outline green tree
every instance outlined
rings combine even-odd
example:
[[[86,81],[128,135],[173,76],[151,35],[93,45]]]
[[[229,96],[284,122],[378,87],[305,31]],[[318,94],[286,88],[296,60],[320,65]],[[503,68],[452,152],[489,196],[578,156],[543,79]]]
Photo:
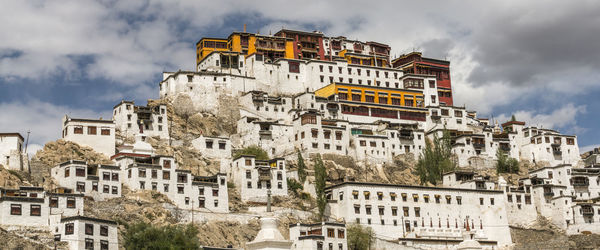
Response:
[[[307,175],[305,163],[300,151],[298,151],[298,158],[297,162],[298,166],[298,175],[301,184],[304,184]]]
[[[417,163],[416,170],[422,184],[429,182],[435,185],[439,181],[441,180],[443,173],[454,169],[456,165],[452,158],[452,143],[451,136],[445,129],[441,138],[436,135],[434,135],[433,141],[426,139],[426,145]]]
[[[355,223],[347,224],[347,242],[349,250],[363,250],[370,249],[374,239],[374,233],[371,227],[365,227]]]
[[[315,161],[314,172],[315,170],[315,187],[317,203],[319,213],[319,217],[322,221],[324,217],[324,213],[327,202],[325,194],[325,188],[327,175],[325,167],[321,158],[321,154],[317,154]]]
[[[302,184],[298,183],[295,179],[287,178],[287,182],[288,190],[292,192],[297,195],[299,195],[299,190],[303,190],[303,188]]]
[[[518,173],[519,171],[519,163],[517,159],[508,156],[507,152],[503,151],[502,149],[498,149],[496,153],[497,162],[496,163],[496,167],[497,173]]]
[[[242,155],[251,155],[256,157],[256,160],[269,160],[269,158],[268,153],[261,148],[255,145],[253,145],[244,148],[234,153],[233,158],[236,158]]]
[[[511,121],[516,121],[516,118],[514,114],[511,116]]]
[[[123,237],[124,241],[123,246],[127,249],[194,249],[198,249],[200,245],[197,235],[198,235],[198,229],[191,224],[183,225],[166,226],[160,227],[155,226],[142,222],[140,223],[126,225],[126,230]]]

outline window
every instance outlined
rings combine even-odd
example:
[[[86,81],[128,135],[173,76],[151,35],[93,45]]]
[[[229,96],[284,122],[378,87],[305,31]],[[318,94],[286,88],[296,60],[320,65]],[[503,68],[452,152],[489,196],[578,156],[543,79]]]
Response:
[[[163,187],[164,192],[169,192],[169,185],[168,184],[164,184]]]
[[[103,180],[110,180],[110,173],[108,172],[103,172]]]
[[[166,168],[171,168],[171,162],[170,160],[166,160],[164,161],[163,162],[163,167]]]
[[[342,138],[342,132],[341,131],[337,131],[335,132],[336,136],[336,140],[341,140]]]
[[[331,228],[327,228],[327,237],[331,238],[335,238],[335,230]]]
[[[108,236],[108,226],[102,226],[101,224],[100,229],[100,235],[103,236]]]
[[[379,215],[384,215],[384,209],[385,211],[384,207],[381,206],[379,207],[378,208]]]
[[[397,207],[393,207],[391,208],[392,212],[392,216],[397,216]]]
[[[85,241],[85,248],[86,250],[89,249],[94,249],[94,244],[93,239],[86,238]]]
[[[152,171],[151,169],[151,177],[152,179],[156,179],[157,177],[157,170],[153,169]]]
[[[101,131],[101,135],[108,136],[110,135],[110,129],[106,128],[102,128]]]
[[[480,205],[484,205],[484,198],[480,198]]]
[[[85,182],[77,182],[76,185],[76,191],[79,192],[85,192]]]
[[[224,142],[219,142],[219,149],[223,150],[224,149],[226,148],[226,143]]]
[[[490,198],[490,205],[494,205],[494,198]]]
[[[405,217],[409,216],[409,208],[407,207],[403,207],[403,214]]]
[[[457,196],[456,198],[458,206],[459,205],[463,204],[462,203],[462,197],[461,196]]]
[[[20,204],[11,204],[11,213],[9,214],[14,215],[21,215],[22,213],[22,209]]]
[[[339,229],[337,230],[338,232],[338,238],[345,238],[345,230],[343,229]]]
[[[70,175],[70,168],[66,167],[68,168],[65,168],[64,172],[64,176],[67,177],[71,176]]]
[[[163,180],[170,180],[170,172],[168,171],[163,171]]]
[[[212,196],[216,197],[217,196],[219,195],[219,190],[217,189],[213,189],[212,192]]]
[[[103,250],[107,250],[109,249],[108,245],[108,241],[102,240],[100,242],[100,249]]]
[[[88,126],[88,134],[91,135],[96,135],[97,133],[97,127],[95,126]]]
[[[93,182],[92,185],[92,191],[98,191],[98,183],[97,182]]]
[[[369,200],[370,194],[370,192],[368,191],[364,191],[364,196],[365,200]]]
[[[366,213],[367,215],[371,215],[371,206],[370,205],[366,205],[365,207],[366,209]]]
[[[83,168],[76,168],[76,176],[81,177],[85,177],[85,169]]]
[[[146,169],[138,169],[138,177],[145,178],[146,176]]]
[[[208,149],[212,149],[213,147],[213,141],[209,140],[205,141],[206,148]]]
[[[415,215],[416,217],[420,217],[420,208],[419,207],[415,207],[414,209]]]
[[[50,197],[49,202],[49,207],[56,208],[58,207],[58,197]]]
[[[294,62],[290,61],[288,62],[289,64],[289,72],[294,73],[298,73],[300,72],[299,65],[300,65],[299,62]]]
[[[251,171],[250,170],[246,170],[246,179],[251,179]]]
[[[70,235],[74,234],[74,223],[69,223],[65,224],[65,235]]]
[[[112,186],[112,194],[118,194],[118,187],[116,186]]]
[[[183,185],[179,185],[178,184],[177,189],[178,194],[184,194],[184,187]]]
[[[109,185],[103,185],[103,193],[109,193],[110,192],[109,189]]]
[[[93,230],[94,226],[95,225],[91,224],[86,223],[85,226],[85,234],[88,235],[93,235]]]
[[[355,214],[359,214],[360,212],[360,205],[354,205],[354,208]]]
[[[74,129],[74,134],[83,134],[83,127],[81,126],[76,126]]]

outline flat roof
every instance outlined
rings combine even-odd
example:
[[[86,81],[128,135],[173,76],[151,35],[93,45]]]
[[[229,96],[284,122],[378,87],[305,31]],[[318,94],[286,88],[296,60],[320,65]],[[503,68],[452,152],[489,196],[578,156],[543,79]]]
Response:
[[[504,192],[501,190],[488,190],[474,189],[454,188],[438,187],[416,186],[412,185],[392,184],[380,183],[358,182],[344,182],[337,184],[326,187],[325,190],[328,190],[346,185],[374,186],[383,187],[400,188],[423,189],[427,190],[427,189],[431,190],[440,191],[454,191],[473,192],[494,193],[498,194],[502,194]]]
[[[23,136],[19,133],[15,132],[11,133],[0,133],[0,137],[18,137],[22,140],[24,140]]]

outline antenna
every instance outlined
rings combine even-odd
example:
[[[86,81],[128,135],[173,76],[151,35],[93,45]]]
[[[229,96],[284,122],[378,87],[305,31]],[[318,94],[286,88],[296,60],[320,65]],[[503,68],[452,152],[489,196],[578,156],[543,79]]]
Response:
[[[28,143],[29,138],[30,134],[30,130],[27,131],[27,135],[25,149],[24,153],[26,154],[27,153]]]

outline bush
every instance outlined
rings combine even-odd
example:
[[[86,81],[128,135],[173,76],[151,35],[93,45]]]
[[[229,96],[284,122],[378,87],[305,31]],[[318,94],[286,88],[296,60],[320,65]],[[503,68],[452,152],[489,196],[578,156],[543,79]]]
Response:
[[[254,146],[249,146],[238,151],[234,153],[233,158],[236,158],[243,155],[251,155],[256,157],[256,160],[269,160],[269,158],[268,153],[261,148],[257,146],[253,145]]]
[[[166,226],[160,227],[154,226],[144,222],[134,224],[126,225],[126,230],[123,237],[124,241],[123,246],[127,249],[198,249],[200,245],[197,235],[199,230],[191,224],[185,225]]]
[[[303,188],[302,184],[301,184],[294,179],[287,178],[287,182],[288,190],[292,192],[296,195],[298,195],[298,190],[303,190]]]
[[[370,249],[374,239],[374,233],[371,227],[365,227],[355,223],[350,223],[352,224],[347,224],[347,242],[349,250],[363,250]]]

